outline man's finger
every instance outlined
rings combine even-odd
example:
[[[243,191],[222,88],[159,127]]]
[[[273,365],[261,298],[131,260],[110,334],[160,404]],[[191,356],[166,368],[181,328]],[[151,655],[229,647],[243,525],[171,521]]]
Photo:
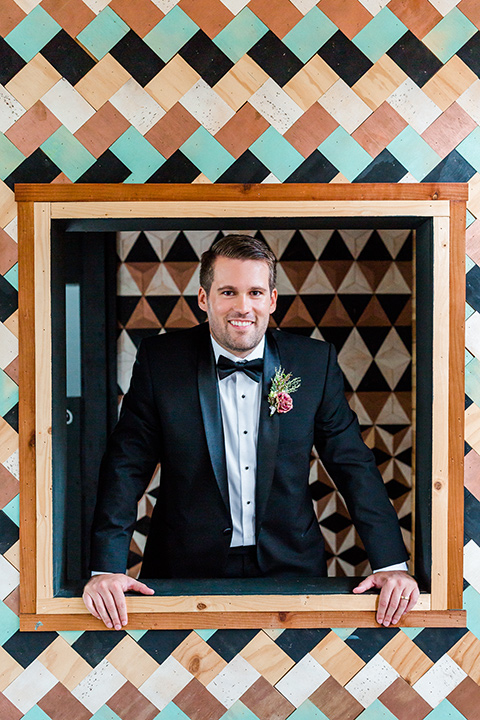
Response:
[[[86,606],[90,613],[95,617],[100,620],[102,620],[96,609],[92,599],[87,592],[83,594],[83,599]]]
[[[91,596],[96,610],[100,616],[100,618],[108,629],[112,628],[113,626],[110,616],[106,607],[103,599],[101,595],[97,594],[96,593],[95,597]]]
[[[117,603],[119,601],[118,588],[114,585],[108,593],[106,593],[103,599],[109,616],[116,631],[117,630],[121,630],[122,624],[119,615]],[[124,597],[122,591],[120,590],[122,597]],[[126,608],[125,613],[126,615]]]
[[[390,585],[387,584],[382,587],[379,597],[379,602],[377,612],[377,622],[384,625],[388,626],[389,622],[390,621],[386,622],[386,615],[391,601],[392,589]]]
[[[358,586],[353,589],[353,593],[362,593],[374,587],[375,587],[375,582],[374,577],[375,576],[371,575],[361,581]]]
[[[120,586],[115,584],[113,586],[111,591],[113,600],[115,606],[117,622],[114,622],[115,629],[118,630],[123,626],[127,624],[128,620],[125,596],[123,590]]]
[[[137,592],[144,594],[154,594],[154,590],[142,582],[137,580],[133,579],[128,589]]]
[[[415,606],[417,602],[420,595],[420,591],[416,585],[411,593],[405,612],[410,612]]]

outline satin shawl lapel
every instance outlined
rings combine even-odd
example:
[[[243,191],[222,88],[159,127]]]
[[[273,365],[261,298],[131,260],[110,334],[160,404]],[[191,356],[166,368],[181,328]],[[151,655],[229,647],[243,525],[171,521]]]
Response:
[[[219,394],[214,355],[209,332],[206,332],[200,341],[198,360],[198,384],[201,409],[208,448],[216,480],[226,507],[229,511],[229,500],[224,441]]]
[[[278,347],[273,334],[267,330],[264,357],[264,369],[262,383],[262,394],[260,410],[257,452],[256,495],[256,523],[257,535],[264,515],[274,473],[279,436],[279,418],[278,413],[270,414],[268,396],[272,379],[275,373],[275,369],[280,367],[280,357]]]

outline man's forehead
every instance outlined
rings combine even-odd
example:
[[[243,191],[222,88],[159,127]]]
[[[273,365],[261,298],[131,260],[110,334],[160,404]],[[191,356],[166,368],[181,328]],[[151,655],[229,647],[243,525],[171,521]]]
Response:
[[[226,278],[231,278],[233,282],[236,279],[242,279],[249,275],[253,275],[257,278],[264,276],[268,284],[269,270],[268,263],[262,259],[231,258],[223,256],[220,256],[215,259],[213,266],[214,281]]]

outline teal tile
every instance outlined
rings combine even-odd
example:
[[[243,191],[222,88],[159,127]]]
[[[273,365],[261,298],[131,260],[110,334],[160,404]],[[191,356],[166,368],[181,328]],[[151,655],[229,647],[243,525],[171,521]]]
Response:
[[[468,586],[464,592],[463,597],[463,606],[467,613],[467,627],[476,637],[480,639],[480,595],[472,586]]]
[[[66,127],[61,126],[40,146],[43,151],[63,172],[73,183],[95,162],[95,158],[69,131]]]
[[[465,720],[465,716],[461,713],[446,699],[430,712],[426,718],[426,720]],[[363,719],[363,713],[361,717]]]
[[[325,141],[321,143],[318,149],[349,181],[353,181],[356,176],[372,162],[372,157],[349,135],[345,129],[339,126]]]
[[[0,645],[4,645],[13,634],[19,630],[19,617],[4,603],[0,601]]]
[[[180,148],[185,155],[211,182],[215,182],[233,163],[235,160],[231,154],[201,125],[188,139]]]
[[[385,6],[353,39],[353,43],[375,64],[407,31],[407,27]]]
[[[16,495],[9,503],[2,508],[3,511],[18,527],[19,523],[19,495]]]
[[[283,42],[302,62],[306,63],[318,50],[318,49],[332,37],[338,29],[336,25],[319,9],[315,6],[283,37]]]
[[[221,716],[221,720],[258,720],[258,716],[254,713],[239,700],[233,704],[225,714]],[[290,718],[294,717],[291,714],[289,717]]]
[[[143,183],[165,162],[165,158],[132,126],[127,131],[120,136],[109,148],[133,173],[127,178],[126,182],[131,183]]]
[[[406,628],[401,628],[402,633],[403,632],[413,641],[418,634],[425,628],[422,627],[410,627]]]
[[[38,4],[5,38],[6,41],[27,63],[61,30],[61,26]]]
[[[130,28],[110,7],[106,7],[78,34],[77,38],[85,48],[89,50],[95,58],[99,60],[105,56],[114,45],[115,45],[126,35]]]
[[[246,6],[234,18],[212,41],[235,63],[248,52],[253,45],[265,35],[268,30],[267,26]]]
[[[480,407],[480,361],[475,356],[468,364],[465,370],[465,393]]]
[[[468,228],[476,219],[476,217],[467,209],[466,228]]]
[[[74,641],[75,643],[83,633],[85,631],[59,631],[58,633],[69,645],[73,645]]]
[[[474,357],[465,347],[465,366],[467,366]]]
[[[42,709],[35,705],[24,715],[22,716],[23,720],[51,720],[50,716],[45,713]]]
[[[8,280],[13,287],[18,291],[18,263],[16,263],[6,274],[5,272],[4,278]]]
[[[271,126],[251,145],[249,149],[282,183],[304,160],[303,156],[276,130]]]
[[[0,370],[0,416],[3,417],[18,401],[18,385],[2,370]]]
[[[466,257],[466,273],[468,273],[476,264],[467,254]]]
[[[465,320],[469,320],[467,319],[476,311],[467,303],[466,302],[465,315]]]
[[[3,180],[21,164],[25,157],[11,141],[2,133],[0,133],[0,179]]]
[[[477,28],[459,9],[455,7],[423,38],[422,42],[445,64],[476,32]]]
[[[480,171],[480,128],[476,127],[456,148],[457,152],[458,152],[474,167],[477,172]]]
[[[344,640],[347,638],[354,632],[355,628],[345,628],[341,627],[343,628],[334,628],[332,629],[335,633],[340,639]]]
[[[168,62],[178,51],[199,29],[197,25],[176,5],[143,39],[149,47],[155,51],[164,62]]]
[[[112,710],[108,706],[104,705],[89,719],[92,720],[121,720],[119,716]]]
[[[377,699],[370,705],[361,713],[361,720],[397,720],[396,716],[395,716]]]
[[[188,720],[188,716],[177,706],[171,701],[161,712],[158,716],[155,716],[160,720]]]
[[[148,630],[127,630],[127,633],[137,642],[140,640],[147,631]]]
[[[194,631],[206,642],[210,639],[210,638],[216,631],[216,629],[198,629]]]
[[[327,716],[309,700],[307,700],[299,706],[289,717],[289,720],[328,720]]]
[[[422,180],[441,160],[440,156],[429,146],[411,126],[408,126],[386,147],[409,171],[414,177],[418,181]]]

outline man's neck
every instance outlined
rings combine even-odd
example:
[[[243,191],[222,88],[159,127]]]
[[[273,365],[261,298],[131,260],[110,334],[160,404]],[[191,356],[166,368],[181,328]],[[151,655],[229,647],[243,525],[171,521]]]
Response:
[[[218,361],[218,357],[222,355],[234,361],[247,360],[255,359],[264,356],[265,338],[264,335],[258,345],[251,349],[247,355],[240,356],[232,351],[225,348],[216,341],[212,334],[210,334],[212,344],[215,356],[215,360]]]

